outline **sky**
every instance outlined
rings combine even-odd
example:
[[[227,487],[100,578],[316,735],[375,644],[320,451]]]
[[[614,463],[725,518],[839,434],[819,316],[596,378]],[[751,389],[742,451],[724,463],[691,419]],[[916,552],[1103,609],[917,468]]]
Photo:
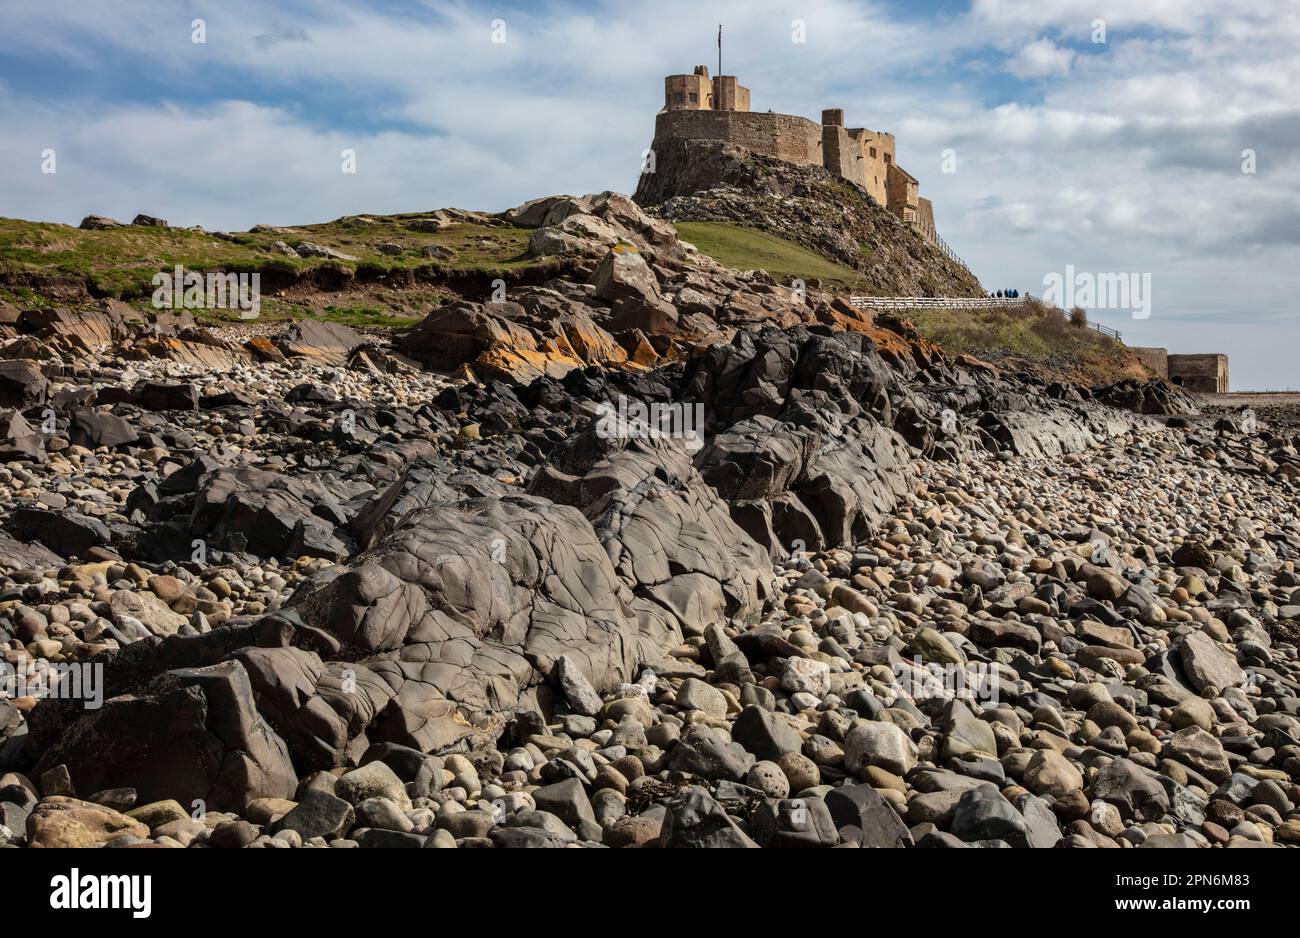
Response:
[[[753,109],[818,117],[823,107],[842,107],[848,124],[896,133],[898,158],[934,202],[938,231],[990,290],[1012,287],[1041,296],[1052,276],[1149,275],[1149,316],[1097,302],[1090,319],[1121,330],[1127,344],[1229,354],[1233,390],[1300,389],[1300,4],[1293,0],[769,0],[530,3],[325,0],[0,0],[0,215],[74,224],[91,212],[128,220],[140,212],[215,230],[322,221],[348,214],[411,212],[449,206],[496,211],[545,194],[633,190],[663,97],[663,76],[717,63],[716,30],[724,24],[723,67],[751,89]],[[354,153],[355,173],[343,173],[344,150]]]

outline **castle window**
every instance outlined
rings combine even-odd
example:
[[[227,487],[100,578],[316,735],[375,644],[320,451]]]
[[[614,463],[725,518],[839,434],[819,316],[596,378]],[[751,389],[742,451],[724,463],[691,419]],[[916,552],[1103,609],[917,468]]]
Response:
[[[891,163],[891,155],[888,153],[884,153],[884,161],[887,165]]]
[[[877,157],[877,151],[875,147],[870,147],[870,157],[874,159]]]
[[[679,104],[684,103],[685,97],[683,93],[679,92],[674,94],[674,102]]]
[[[690,103],[698,103],[699,98],[698,93],[693,92],[689,94],[689,99]]]

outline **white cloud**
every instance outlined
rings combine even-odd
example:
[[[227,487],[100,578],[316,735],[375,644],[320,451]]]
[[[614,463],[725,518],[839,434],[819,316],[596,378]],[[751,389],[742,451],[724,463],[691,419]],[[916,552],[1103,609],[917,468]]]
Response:
[[[1057,77],[1063,77],[1068,74],[1076,53],[1071,49],[1057,46],[1051,39],[1043,38],[1023,47],[1008,65],[1008,70],[1015,76],[1026,79]]]
[[[945,238],[991,286],[1039,291],[1043,274],[1073,262],[1079,270],[1152,272],[1157,300],[1152,320],[1136,324],[1095,316],[1146,343],[1187,351],[1228,350],[1236,386],[1286,383],[1285,350],[1300,345],[1300,323],[1275,318],[1300,288],[1293,260],[1300,218],[1300,6],[1289,0],[1263,0],[1226,9],[1210,0],[975,0],[970,12],[920,19],[902,3],[826,0],[727,2],[705,10],[689,0],[635,6],[607,1],[579,8],[551,4],[493,15],[475,4],[434,0],[389,8],[335,0],[267,6],[253,0],[197,1],[181,16],[169,0],[47,1],[6,8],[0,55],[19,64],[0,91],[0,210],[9,215],[72,222],[91,212],[129,217],[141,211],[215,229],[313,221],[350,213],[411,211],[449,205],[496,210],[543,194],[631,188],[661,100],[663,74],[714,62],[716,25],[726,23],[725,67],[753,89],[754,107],[816,116],[822,107],[842,106],[850,123],[896,132],[900,162],[919,177]],[[39,152],[49,145],[59,150],[59,173],[39,173]],[[339,150],[358,150],[358,175],[339,173]],[[495,15],[507,20],[508,42],[493,46],[488,31]],[[207,18],[209,43],[190,43],[192,16]],[[1030,94],[1002,93],[1008,74],[1034,83]],[[793,16],[807,21],[807,44],[789,41]],[[1096,18],[1108,22],[1104,47],[1087,41]],[[1258,174],[1240,173],[1245,147],[1258,153]],[[957,149],[958,173],[941,173],[941,152]]]

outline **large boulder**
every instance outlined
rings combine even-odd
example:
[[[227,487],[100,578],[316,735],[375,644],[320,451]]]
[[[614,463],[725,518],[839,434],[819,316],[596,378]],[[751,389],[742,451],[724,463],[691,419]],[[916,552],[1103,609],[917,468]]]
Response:
[[[536,685],[558,681],[556,666],[565,655],[599,691],[634,678],[640,661],[656,659],[681,639],[659,619],[641,625],[630,593],[588,520],[578,510],[524,495],[430,506],[411,512],[385,537],[346,567],[336,567],[296,592],[291,608],[308,625],[334,637],[352,658],[397,651],[399,659],[385,662],[385,676],[397,693],[381,719],[383,739],[410,745],[422,715],[454,719],[449,702],[480,710],[499,711],[536,701]]]
[[[344,363],[352,351],[365,343],[366,339],[354,330],[341,324],[309,319],[304,319],[293,323],[274,339],[274,345],[285,357],[302,358],[330,365],[339,365]]]
[[[100,520],[66,509],[56,511],[30,507],[20,507],[13,511],[6,523],[7,528],[19,541],[38,542],[60,556],[85,558],[92,547],[108,545],[112,540],[112,530]]]
[[[24,359],[0,360],[0,407],[21,408],[46,402],[49,392],[49,383],[35,362]]]
[[[107,230],[124,227],[124,224],[109,217],[91,214],[84,217],[79,226],[81,230]]]
[[[163,513],[171,526],[183,525],[179,542],[185,556],[189,556],[191,538],[203,539],[209,549],[247,552],[266,557],[316,556],[339,560],[351,552],[339,529],[348,519],[330,486],[310,474],[288,476],[262,469],[217,467],[199,476],[189,516],[175,516],[170,508]],[[168,548],[163,537],[157,537],[153,552],[162,557]]]
[[[16,410],[0,410],[0,463],[19,461],[43,463],[46,456],[44,434],[34,427]]]
[[[641,255],[633,250],[615,248],[608,252],[589,281],[594,287],[597,296],[612,303],[625,298],[646,301],[658,300],[660,294],[659,285],[652,270]]]
[[[104,447],[111,449],[134,443],[138,440],[139,435],[135,428],[125,419],[115,414],[101,410],[82,409],[73,412],[70,418],[68,434],[69,439],[73,444],[83,446],[89,449]]]
[[[172,798],[187,806],[198,800],[212,810],[239,810],[256,798],[289,798],[298,782],[284,742],[257,713],[247,672],[239,662],[228,661],[208,667],[186,668],[158,673],[137,692],[113,697],[67,724],[60,736],[41,756],[35,773],[66,764],[77,791],[92,791],[133,786],[142,804]]]
[[[8,569],[39,570],[61,566],[65,562],[62,557],[38,542],[27,543],[0,533],[0,567]]]
[[[199,394],[195,384],[188,383],[142,382],[132,390],[132,399],[136,405],[150,411],[169,411],[173,410],[194,411],[199,410]]]
[[[1095,801],[1108,802],[1116,807],[1125,820],[1157,821],[1169,810],[1170,802],[1168,793],[1156,773],[1126,758],[1117,758],[1104,765],[1092,781],[1091,797]]]
[[[81,848],[98,847],[120,837],[148,838],[150,833],[147,826],[111,808],[70,797],[51,796],[38,803],[27,818],[27,839],[29,846],[47,848]]]
[[[1210,686],[1220,690],[1236,686],[1245,680],[1245,673],[1232,655],[1203,631],[1193,631],[1185,636],[1177,647],[1184,673],[1199,692]]]
[[[525,311],[517,303],[507,302],[485,304],[458,302],[433,311],[419,324],[398,338],[396,345],[399,351],[435,371],[453,371],[467,364],[481,377],[509,377],[526,384],[544,374],[558,378],[582,364],[581,360],[558,349],[544,350],[532,332],[514,320],[525,317]]]
[[[642,428],[612,422],[600,423],[558,445],[534,479],[529,490],[563,504],[579,506],[596,529],[619,577],[636,594],[640,611],[660,620],[666,612],[680,628],[694,635],[730,617],[754,618],[773,594],[770,564],[764,551],[732,521],[727,507],[694,468],[687,439],[647,435]]]
[[[614,245],[629,246],[650,254],[675,256],[680,254],[675,231],[670,223],[648,215],[626,195],[610,191],[582,196],[556,196],[533,200],[501,214],[502,219],[510,224],[536,229],[530,238],[529,253],[535,256],[566,254],[599,256]]]

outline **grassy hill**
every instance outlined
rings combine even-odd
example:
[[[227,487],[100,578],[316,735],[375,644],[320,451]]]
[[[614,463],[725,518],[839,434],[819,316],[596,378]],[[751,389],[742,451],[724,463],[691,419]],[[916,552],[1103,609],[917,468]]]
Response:
[[[1022,308],[909,310],[901,314],[925,337],[954,354],[966,354],[1015,370],[1029,370],[1093,385],[1112,382],[1123,377],[1147,377],[1146,370],[1123,344],[1094,330],[1070,325],[1056,308],[1030,303]],[[763,268],[779,280],[819,278],[824,288],[839,292],[864,291],[860,273],[776,235],[726,222],[682,222],[675,223],[680,236],[720,263],[742,270]]]
[[[489,279],[535,267],[543,269],[555,263],[527,256],[529,230],[496,223],[461,221],[437,231],[426,230],[433,216],[428,212],[391,216],[349,216],[331,222],[260,231],[217,233],[194,229],[129,226],[104,230],[87,230],[59,224],[0,218],[0,298],[21,306],[37,304],[77,306],[106,296],[147,306],[154,274],[181,266],[190,271],[259,272],[262,276],[265,319],[311,314],[355,325],[391,324],[392,317],[410,320],[412,308],[426,309],[448,291],[442,285],[449,279]],[[277,241],[296,247],[306,241],[348,256],[352,259],[285,255],[271,250]],[[206,318],[230,318],[222,311],[195,311]]]
[[[485,292],[491,279],[525,277],[540,283],[568,262],[527,256],[530,229],[509,226],[487,216],[469,215],[433,231],[434,212],[390,216],[349,216],[329,222],[247,232],[217,233],[194,229],[129,226],[105,230],[84,230],[65,225],[0,218],[0,299],[22,308],[39,305],[79,307],[109,296],[143,308],[149,306],[154,274],[181,266],[190,271],[261,272],[263,321],[316,317],[360,328],[404,328],[450,295]],[[1091,330],[1067,326],[1058,311],[1028,308],[986,310],[914,310],[906,314],[921,334],[953,353],[967,353],[1005,367],[1028,369],[1094,384],[1146,373],[1126,347]],[[838,293],[879,294],[881,285],[867,273],[772,232],[730,220],[676,221],[679,236],[725,266],[742,270],[763,269],[782,282],[797,278]],[[307,241],[351,258],[297,257],[274,252],[276,241],[295,247]],[[943,295],[943,279],[931,282],[928,258],[915,257],[913,273],[931,294]],[[201,321],[237,320],[236,310],[193,310]]]
[[[1031,302],[1020,307],[973,310],[908,310],[899,314],[912,322],[920,333],[954,354],[967,354],[1009,369],[1023,369],[1046,375],[1065,377],[1087,385],[1110,383],[1125,377],[1145,378],[1150,374],[1128,348],[1120,342],[1089,328],[1071,325],[1057,308]]]
[[[808,281],[819,279],[827,289],[854,289],[862,283],[862,278],[857,272],[792,242],[769,233],[726,222],[679,222],[675,226],[681,238],[693,244],[702,252],[722,264],[740,270],[763,269],[780,281],[798,278]]]

